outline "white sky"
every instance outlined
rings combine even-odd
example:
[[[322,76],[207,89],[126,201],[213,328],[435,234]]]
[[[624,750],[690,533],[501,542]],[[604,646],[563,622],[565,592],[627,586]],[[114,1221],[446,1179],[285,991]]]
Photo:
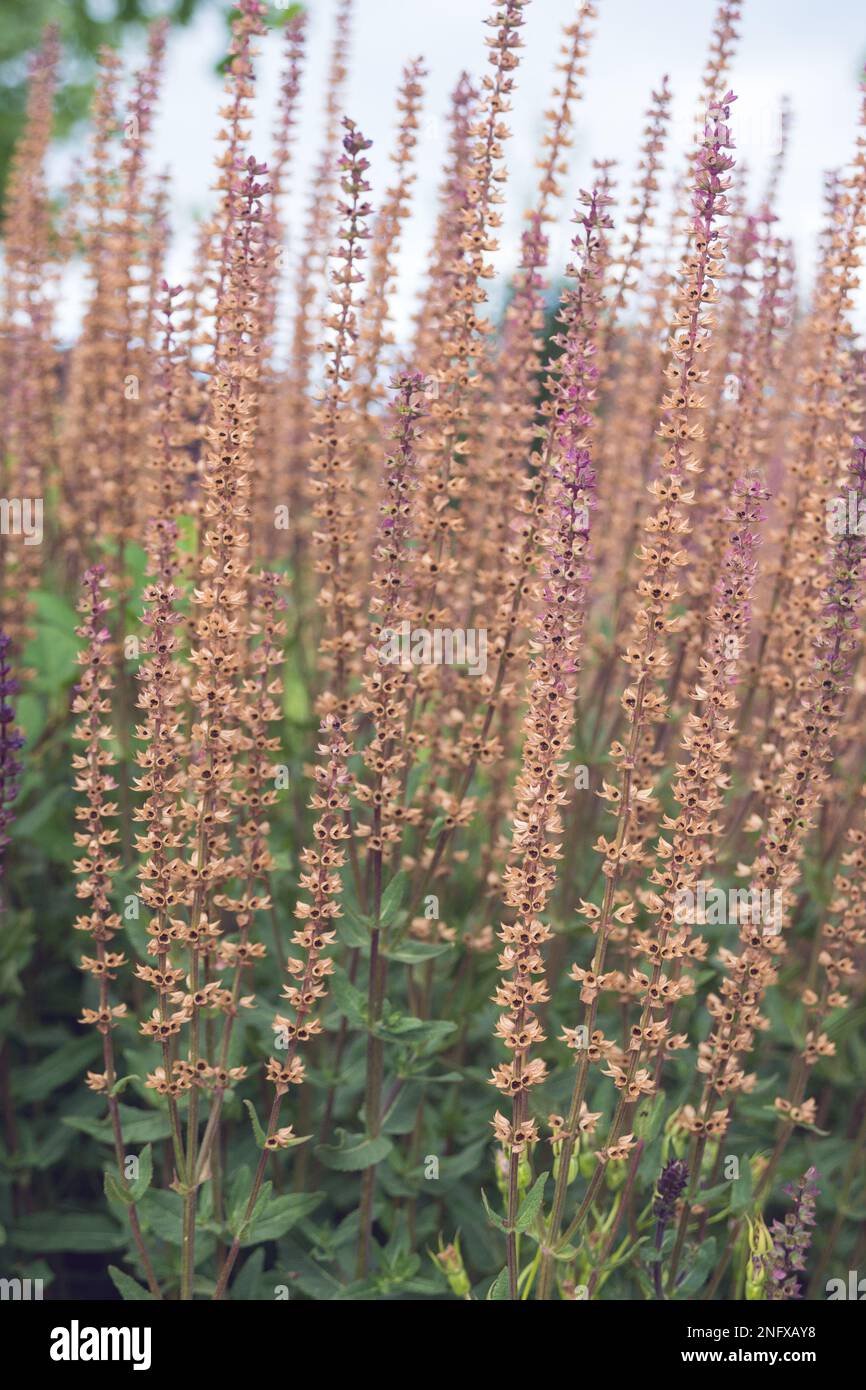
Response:
[[[822,172],[852,159],[859,103],[857,76],[866,54],[866,7],[852,0],[745,0],[731,84],[738,96],[731,123],[753,187],[760,187],[778,135],[778,114],[783,94],[792,100],[794,121],[780,200],[780,230],[794,239],[801,277],[808,280],[821,218]],[[422,55],[429,70],[414,212],[406,232],[395,315],[398,331],[408,320],[425,261],[444,146],[444,115],[451,89],[463,67],[478,75],[484,68],[487,0],[357,0],[345,109],[372,140],[373,202],[389,180],[394,121],[393,100],[404,61]],[[590,182],[592,158],[617,159],[618,194],[624,203],[628,197],[647,101],[666,71],[674,94],[672,127],[677,148],[666,155],[666,175],[680,171],[716,6],[714,0],[596,0],[598,18],[588,59],[584,101],[579,105],[569,197]],[[177,30],[171,40],[160,111],[152,146],[153,169],[170,169],[175,236],[170,278],[183,284],[189,266],[194,216],[208,207],[220,85],[213,66],[226,50],[225,6],[214,0],[204,5],[190,28]],[[525,45],[512,117],[507,219],[496,269],[506,273],[512,265],[522,216],[534,188],[534,160],[562,26],[575,15],[575,0],[531,0],[524,30]],[[308,193],[308,176],[317,154],[323,86],[333,28],[334,0],[311,0],[301,127],[288,209],[290,224],[298,227]],[[282,40],[275,32],[265,41],[260,59],[254,154],[267,159],[280,66]],[[570,233],[568,207],[553,242],[554,262],[561,269]],[[79,288],[73,280],[60,312],[66,329],[79,315]],[[67,147],[58,160],[58,174],[81,148]]]

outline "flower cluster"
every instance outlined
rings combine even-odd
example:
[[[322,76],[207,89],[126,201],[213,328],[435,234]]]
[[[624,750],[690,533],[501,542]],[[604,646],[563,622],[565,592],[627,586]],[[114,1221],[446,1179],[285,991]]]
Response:
[[[784,1190],[792,1198],[793,1208],[782,1221],[775,1220],[771,1228],[772,1250],[767,1256],[769,1278],[766,1288],[766,1298],[771,1301],[784,1301],[801,1298],[801,1286],[797,1276],[805,1270],[807,1256],[812,1239],[812,1230],[816,1223],[816,1201],[819,1191],[817,1180],[819,1175],[815,1167],[810,1167],[797,1183],[786,1185]]]
[[[562,783],[574,716],[574,675],[578,671],[590,573],[587,565],[591,511],[594,505],[595,477],[588,440],[595,373],[593,358],[595,319],[593,294],[607,221],[603,198],[596,192],[585,196],[586,211],[576,219],[584,230],[574,241],[575,251],[583,254],[576,287],[565,296],[557,344],[561,351],[552,378],[554,393],[543,466],[548,473],[546,509],[540,535],[542,549],[540,605],[530,643],[530,701],[524,724],[523,762],[515,791],[512,852],[503,876],[504,902],[515,911],[515,922],[502,925],[499,967],[506,977],[496,992],[496,1002],[505,1009],[495,1031],[512,1053],[512,1061],[494,1070],[493,1083],[514,1101],[514,1116],[507,1145],[517,1152],[538,1135],[534,1121],[527,1116],[527,1091],[545,1078],[545,1062],[527,1054],[545,1038],[535,1011],[548,997],[544,976],[542,947],[552,934],[542,917],[554,886],[562,825],[560,808],[568,799]]]
[[[328,977],[334,972],[334,961],[327,951],[336,939],[335,925],[341,914],[339,896],[346,851],[341,846],[351,835],[345,821],[349,803],[350,776],[346,764],[352,749],[347,737],[352,728],[332,713],[322,719],[318,750],[321,761],[315,769],[317,787],[310,804],[319,814],[314,826],[315,847],[304,849],[300,856],[304,871],[300,874],[300,886],[310,899],[300,899],[295,906],[295,915],[303,925],[293,934],[292,943],[303,950],[303,957],[290,957],[286,967],[291,980],[281,992],[292,1008],[292,1016],[275,1015],[274,1028],[284,1047],[285,1056],[269,1060],[267,1074],[280,1098],[293,1085],[301,1085],[306,1071],[297,1049],[322,1030],[314,1011],[326,994]]]
[[[116,761],[109,745],[114,735],[110,724],[112,679],[110,658],[112,638],[105,621],[111,605],[105,593],[108,584],[104,565],[92,566],[84,575],[78,609],[83,619],[76,631],[84,645],[79,657],[82,672],[71,707],[79,721],[74,732],[85,751],[73,754],[74,788],[83,798],[74,813],[82,828],[75,832],[75,846],[81,853],[74,866],[79,878],[75,894],[89,906],[75,921],[75,929],[88,935],[94,943],[95,956],[81,956],[81,969],[98,983],[97,1008],[84,1007],[80,1022],[94,1026],[106,1037],[128,1011],[124,1003],[110,1004],[108,987],[126,961],[125,954],[107,949],[123,924],[111,901],[113,876],[120,864],[116,853],[118,830],[110,823],[118,814],[117,804],[109,799],[117,786],[112,770]],[[115,1082],[110,1054],[106,1052],[106,1069],[88,1080],[92,1088],[103,1090]]]

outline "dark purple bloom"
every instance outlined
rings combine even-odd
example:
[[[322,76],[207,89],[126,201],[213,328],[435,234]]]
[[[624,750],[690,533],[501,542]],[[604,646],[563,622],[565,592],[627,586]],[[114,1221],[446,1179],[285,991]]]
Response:
[[[801,1298],[801,1287],[796,1275],[806,1269],[805,1259],[812,1239],[811,1229],[815,1224],[815,1207],[818,1190],[817,1183],[818,1173],[815,1167],[810,1167],[796,1184],[787,1184],[784,1190],[793,1200],[793,1210],[787,1214],[783,1221],[775,1220],[772,1227],[773,1250],[768,1258],[769,1274],[766,1298],[772,1301],[794,1300]]]
[[[655,1249],[660,1254],[654,1265],[654,1282],[657,1298],[663,1298],[661,1249],[666,1229],[676,1214],[677,1205],[687,1186],[689,1175],[688,1165],[685,1160],[674,1158],[665,1163],[658,1180],[652,1210],[656,1218]]]
[[[663,1168],[658,1180],[653,1207],[653,1213],[660,1224],[667,1225],[675,1213],[677,1204],[687,1185],[689,1173],[687,1164],[685,1160],[675,1158],[668,1161]]]

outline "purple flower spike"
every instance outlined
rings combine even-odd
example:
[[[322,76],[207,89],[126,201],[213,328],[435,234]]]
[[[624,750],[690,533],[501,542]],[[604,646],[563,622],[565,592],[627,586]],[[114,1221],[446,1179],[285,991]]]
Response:
[[[772,1301],[796,1300],[803,1296],[797,1274],[806,1269],[806,1258],[812,1237],[812,1228],[816,1223],[815,1209],[818,1192],[817,1179],[819,1175],[815,1166],[809,1168],[796,1184],[787,1184],[784,1190],[793,1200],[793,1210],[786,1215],[784,1221],[774,1220],[772,1228],[773,1250],[768,1259],[770,1277],[767,1287],[767,1298]]]

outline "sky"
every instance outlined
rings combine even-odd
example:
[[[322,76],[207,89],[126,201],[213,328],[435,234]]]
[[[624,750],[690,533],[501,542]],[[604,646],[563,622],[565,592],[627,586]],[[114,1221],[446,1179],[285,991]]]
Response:
[[[801,281],[808,287],[822,212],[823,172],[850,162],[854,152],[860,99],[857,76],[866,56],[866,5],[853,0],[745,0],[730,85],[738,96],[731,122],[738,148],[736,178],[759,192],[779,139],[779,114],[784,96],[793,108],[790,149],[779,197],[780,232],[793,239]],[[422,56],[429,70],[412,218],[405,232],[395,316],[398,335],[408,324],[425,266],[446,133],[444,121],[449,95],[462,69],[478,75],[486,68],[484,40],[491,0],[357,0],[345,108],[371,140],[373,204],[389,182],[395,117],[393,102],[404,62]],[[682,169],[715,12],[715,0],[595,0],[598,13],[576,125],[565,205],[591,182],[593,158],[617,160],[618,198],[627,203],[649,95],[666,72],[673,91],[672,146],[665,160],[666,184]],[[176,30],[169,45],[166,78],[152,143],[152,168],[171,174],[173,237],[170,278],[181,284],[188,273],[196,218],[210,206],[220,84],[214,65],[226,51],[225,4],[207,0],[189,28]],[[533,196],[536,153],[563,25],[575,17],[576,0],[530,0],[524,31],[525,42],[510,122],[514,136],[507,149],[510,170],[506,217],[495,265],[502,285],[514,264],[523,215]],[[335,0],[309,0],[308,54],[300,130],[286,208],[290,231],[300,229],[318,148],[324,81],[333,29]],[[272,33],[260,56],[252,150],[267,160],[280,70],[281,40]],[[561,269],[566,261],[572,209],[565,206],[552,235],[552,264]],[[69,327],[80,313],[80,279],[72,275],[60,312]],[[57,156],[55,173],[60,178],[82,146],[75,139]],[[127,45],[130,64],[140,57],[140,44]],[[863,296],[857,312],[859,326],[866,327]]]

